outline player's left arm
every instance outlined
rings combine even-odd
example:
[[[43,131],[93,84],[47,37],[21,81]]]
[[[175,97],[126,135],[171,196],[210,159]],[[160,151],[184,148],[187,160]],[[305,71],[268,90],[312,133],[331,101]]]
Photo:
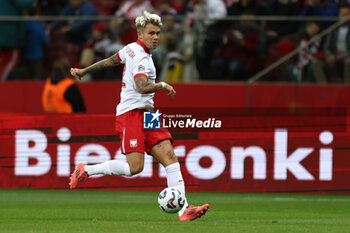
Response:
[[[85,74],[93,72],[104,69],[104,68],[113,67],[121,64],[121,63],[118,59],[117,55],[115,54],[107,58],[97,62],[83,69],[71,68],[71,70],[70,71],[72,76],[79,79],[80,80]]]
[[[176,94],[176,92],[172,86],[164,82],[156,83],[155,84],[148,81],[148,78],[144,76],[139,76],[135,78],[136,88],[137,91],[142,94],[153,93],[158,91],[163,90],[167,91],[169,96],[175,96]]]

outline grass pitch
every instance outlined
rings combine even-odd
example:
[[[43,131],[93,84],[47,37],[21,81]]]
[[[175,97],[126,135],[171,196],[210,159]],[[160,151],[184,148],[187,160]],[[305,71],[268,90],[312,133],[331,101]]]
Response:
[[[350,195],[306,194],[264,194],[222,193],[188,193],[187,196],[191,203],[196,204],[210,203],[211,207],[205,216],[192,222],[179,222],[176,214],[167,214],[162,212],[157,205],[158,192],[122,191],[87,191],[27,190],[0,190],[0,232],[31,232],[35,233],[68,232],[100,232],[145,233],[172,232],[177,233],[181,232],[202,233],[210,232],[214,233],[233,232],[294,232],[319,232],[350,232]]]

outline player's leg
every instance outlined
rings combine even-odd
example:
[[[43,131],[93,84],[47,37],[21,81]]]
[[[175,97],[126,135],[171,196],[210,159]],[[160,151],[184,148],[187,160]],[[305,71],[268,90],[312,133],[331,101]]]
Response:
[[[150,154],[155,158],[165,167],[167,178],[168,187],[178,187],[185,195],[185,187],[183,179],[180,168],[180,165],[175,154],[170,140],[162,140],[152,147]],[[185,203],[183,208],[178,212],[180,221],[184,221],[193,220],[200,217],[205,214],[209,207],[208,203],[202,206],[196,206],[188,205],[187,199],[185,199]]]
[[[167,177],[167,181],[168,187],[174,187],[179,188],[184,194],[185,192],[185,187],[180,168],[180,165],[177,158],[175,154],[171,143],[170,140],[163,140],[159,142],[151,149],[150,154],[161,163],[164,167],[166,171]]]
[[[122,161],[118,160],[113,160],[105,162],[100,164],[92,165],[85,165],[85,172],[89,175],[87,176],[98,175],[123,176],[129,176],[134,175],[139,173],[143,170],[144,162],[144,154],[139,152],[134,152],[126,154],[127,160],[127,162]]]
[[[97,175],[123,176],[131,176],[139,173],[143,170],[144,164],[144,154],[139,152],[134,152],[126,154],[127,162],[122,161],[118,160],[112,160],[104,162],[99,164],[91,165],[86,165],[82,163],[78,164],[76,168],[71,177],[71,184],[70,182],[71,189],[74,189],[78,183],[83,181],[90,176]]]
[[[78,164],[77,168],[73,173],[71,177],[71,189],[75,188],[78,183],[84,180],[89,176],[96,175],[129,176],[137,174],[143,170],[144,162],[144,153],[145,149],[144,138],[144,134],[142,128],[141,120],[142,114],[140,111],[130,111],[116,118],[116,130],[121,139],[121,152],[127,156],[127,162],[117,160],[113,160],[105,162],[100,164],[92,165]],[[130,124],[131,121],[134,124]]]

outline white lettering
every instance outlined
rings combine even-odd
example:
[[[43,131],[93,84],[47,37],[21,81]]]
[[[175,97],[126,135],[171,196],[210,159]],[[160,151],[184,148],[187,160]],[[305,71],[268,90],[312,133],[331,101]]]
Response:
[[[287,180],[287,171],[289,170],[297,179],[302,180],[313,180],[314,178],[300,163],[303,159],[309,155],[313,150],[313,148],[297,148],[288,158],[287,153],[288,137],[288,133],[286,129],[275,129],[275,150],[274,173],[274,178],[277,180]]]
[[[244,177],[244,161],[247,157],[251,157],[252,158],[254,162],[253,169],[253,178],[256,179],[266,179],[266,154],[264,150],[260,147],[256,146],[250,146],[245,149],[242,147],[232,147],[231,150],[231,178],[234,179],[243,179]]]
[[[320,162],[319,179],[321,180],[325,180],[327,181],[332,180],[333,168],[333,152],[332,148],[320,148]],[[320,140],[322,144],[326,145],[330,144],[333,140],[333,135],[330,131],[325,131],[320,134],[319,139]]]
[[[22,176],[29,175],[34,176],[38,176],[46,174],[50,170],[51,166],[51,158],[49,154],[45,151],[47,147],[47,138],[44,133],[38,130],[16,130],[15,141],[16,154],[15,163],[15,175]],[[37,164],[29,164],[29,158],[33,158],[37,160]],[[34,145],[32,146],[30,145],[31,141]]]
[[[191,127],[195,127],[196,119],[192,118],[194,119],[187,119],[186,124],[186,128]]]
[[[47,136],[42,132],[38,130],[17,130],[15,134],[15,164],[14,173],[19,176],[23,175],[38,176],[47,174],[51,170],[52,159],[47,151],[48,141]],[[292,152],[288,154],[288,133],[287,129],[276,129],[274,136],[273,178],[276,180],[286,180],[289,172],[298,180],[313,180],[316,178],[302,165],[302,161],[314,151],[314,148],[308,147],[303,147],[297,148]],[[224,171],[226,166],[226,158],[223,152],[215,146],[207,145],[202,145],[194,148],[189,152],[185,162],[185,165],[189,173],[196,178],[205,180],[214,179],[221,175]],[[253,179],[260,180],[266,179],[267,175],[267,158],[265,150],[261,147],[257,146],[242,147],[238,146],[231,149],[230,175],[231,179],[244,179],[245,169],[245,162],[247,158],[251,158],[253,162]],[[319,170],[318,179],[321,181],[331,181],[333,178],[333,150],[329,145],[333,142],[334,136],[330,131],[323,131],[319,136],[319,141],[326,147],[320,147],[319,152]],[[66,127],[61,127],[57,132],[57,139],[62,143],[57,144],[57,176],[62,177],[66,177],[70,175],[71,171],[70,160],[71,162],[71,146],[68,141],[71,137],[71,131]],[[85,144],[77,150],[74,160],[75,164],[81,163],[94,164],[109,161],[111,157],[109,150],[101,144]],[[185,126],[210,127],[216,126],[221,127],[221,121],[211,118],[203,122],[204,121],[193,119],[167,121],[170,127],[174,126],[183,127]],[[148,178],[153,176],[153,158],[145,153],[144,170],[139,174],[132,177],[146,177]],[[183,144],[174,148],[174,151],[177,157],[186,157],[186,148]],[[115,159],[126,161],[126,157],[121,155],[120,147],[113,158]],[[165,169],[159,163],[159,177],[166,177]],[[203,158],[208,158],[212,162],[207,167],[201,164]],[[163,117],[163,126],[165,122]]]
[[[186,167],[189,173],[193,176],[199,179],[208,180],[216,178],[222,174],[226,166],[226,161],[224,153],[219,149],[213,146],[207,145],[203,145],[194,148],[188,153],[186,161]],[[200,160],[205,157],[209,157],[212,162],[211,166],[207,168],[203,168],[200,164]]]
[[[199,120],[196,122],[196,127],[199,128],[201,128],[203,125],[203,121]]]
[[[173,123],[171,119],[169,119],[169,126],[172,127],[173,127]]]
[[[69,176],[70,174],[70,153],[71,153],[70,149],[71,149],[69,145],[58,145],[57,148],[57,175],[60,176]],[[69,129],[65,127],[61,127],[57,132],[57,136],[60,141],[65,142],[69,140],[71,136],[71,133]]]
[[[182,128],[184,127],[185,123],[182,119],[180,122],[179,120],[179,127]]]
[[[210,127],[211,119],[210,117],[209,119],[203,122],[203,127],[205,128],[209,128]]]
[[[167,120],[166,122],[165,118],[163,118],[163,122],[162,126],[165,128],[169,128],[170,126],[171,125],[167,125]],[[169,120],[170,122],[170,119]]]
[[[195,119],[197,118],[182,120],[172,120],[171,118],[167,118],[163,117],[163,127],[167,128],[171,127],[175,128],[177,127],[182,128],[186,127],[187,128],[221,128],[221,126],[222,122],[219,120],[214,119],[216,118],[208,118],[208,119],[204,121],[200,120]]]

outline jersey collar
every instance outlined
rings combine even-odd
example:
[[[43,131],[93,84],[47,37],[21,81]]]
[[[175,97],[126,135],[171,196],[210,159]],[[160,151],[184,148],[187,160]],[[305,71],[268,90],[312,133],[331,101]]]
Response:
[[[146,53],[151,54],[151,53],[144,43],[139,40],[138,39],[136,43],[140,45],[142,48],[143,46],[143,50],[144,49]]]

